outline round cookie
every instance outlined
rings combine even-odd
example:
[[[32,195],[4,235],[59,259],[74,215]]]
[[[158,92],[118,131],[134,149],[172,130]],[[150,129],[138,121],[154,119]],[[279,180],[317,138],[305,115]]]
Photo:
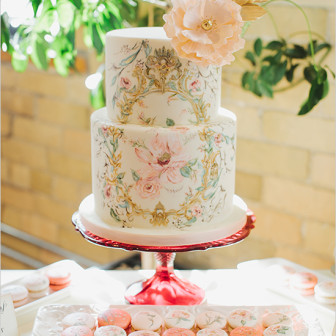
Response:
[[[104,326],[97,328],[95,332],[94,331],[94,336],[125,336],[127,335],[125,330],[122,328],[115,325],[106,325],[108,326]]]
[[[69,327],[62,331],[61,336],[92,336],[94,335],[91,329],[85,326],[71,326],[73,327]]]
[[[163,321],[160,315],[154,311],[146,310],[142,311],[140,311],[135,314],[132,318],[131,320],[131,324],[134,330],[146,330],[157,331],[162,327]]]
[[[167,328],[175,328],[173,327],[191,329],[194,327],[195,323],[195,316],[189,312],[185,310],[170,310],[166,315],[164,319]]]
[[[53,291],[57,291],[61,289],[65,288],[70,285],[71,281],[71,273],[67,270],[61,267],[51,267],[46,271],[46,275],[48,278],[50,283],[50,287]]]
[[[335,297],[336,293],[335,292],[336,290],[335,281],[331,280],[326,280],[317,284],[314,289],[315,293],[315,299],[319,302],[325,304],[335,304]]]
[[[274,324],[276,325],[272,325],[265,329],[263,333],[264,336],[294,336],[294,331],[292,327],[292,326],[280,324]]]
[[[199,330],[196,335],[199,336],[228,336],[228,334],[222,329],[217,329],[206,328]]]
[[[266,328],[272,325],[277,324],[292,325],[292,321],[290,317],[288,315],[278,312],[272,312],[265,314],[262,318],[262,323],[264,328]]]
[[[1,295],[10,294],[13,301],[14,308],[20,307],[26,303],[28,299],[28,291],[25,286],[19,285],[8,285],[1,289]]]
[[[37,273],[33,273],[24,278],[23,281],[24,286],[28,289],[29,295],[33,298],[39,298],[44,296],[48,294],[49,288],[49,280],[45,275]]]
[[[174,327],[165,330],[162,336],[195,336],[195,333],[189,329],[184,328],[180,328]]]
[[[154,331],[148,330],[137,330],[139,331],[135,331],[129,334],[128,336],[160,336],[160,334]]]
[[[66,315],[63,319],[62,324],[64,328],[68,328],[72,326],[85,326],[94,331],[96,326],[96,322],[94,317],[91,314],[83,312],[77,312]]]
[[[256,329],[252,327],[245,326],[241,326],[234,329],[230,332],[230,336],[262,336],[262,332],[258,329]]]
[[[232,329],[244,326],[249,327],[255,327],[257,323],[257,318],[251,311],[244,309],[236,309],[229,314],[228,318],[228,322]]]
[[[125,329],[129,326],[131,322],[131,318],[130,314],[123,310],[115,308],[110,308],[99,314],[98,315],[98,325],[99,327],[103,326],[114,325],[119,327],[123,329]]]
[[[314,293],[314,288],[318,281],[318,278],[313,274],[309,272],[298,272],[291,276],[290,285],[292,289],[301,295],[306,296],[313,295]]]
[[[221,329],[225,327],[227,323],[226,317],[222,314],[220,312],[214,311],[205,311],[201,313],[196,317],[196,322],[197,326],[201,329],[206,328],[217,329]]]

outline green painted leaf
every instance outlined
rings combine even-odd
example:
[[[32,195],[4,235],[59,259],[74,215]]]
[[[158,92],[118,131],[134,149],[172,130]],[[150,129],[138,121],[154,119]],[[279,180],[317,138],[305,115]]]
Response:
[[[110,212],[111,217],[112,217],[119,222],[121,221],[119,217],[111,207]]]
[[[257,56],[260,56],[263,48],[262,42],[263,41],[259,38],[255,40],[254,45],[254,51]]]
[[[166,121],[166,125],[169,127],[176,125],[175,124],[174,120],[167,118]]]
[[[191,224],[195,222],[196,222],[197,218],[195,216],[193,217],[189,220],[188,220],[187,224]]]
[[[117,179],[120,180],[124,178],[125,174],[124,172],[119,174],[118,173]]]
[[[140,177],[136,171],[132,169],[131,172],[132,170],[132,176],[134,181],[137,182],[140,178]]]
[[[124,203],[118,205],[122,208],[129,208],[129,203],[126,201],[124,201]]]
[[[147,43],[145,47],[145,52],[147,58],[149,56],[152,50],[152,49]]]
[[[172,89],[172,90],[177,91],[177,88],[175,83],[171,81],[166,84]]]
[[[128,65],[132,63],[136,58],[139,52],[138,50],[137,52],[136,52],[129,56],[123,59],[120,63],[121,67],[122,65],[123,67]]]
[[[188,162],[189,166],[193,166],[197,163],[197,159],[192,159],[194,160],[189,160]]]
[[[188,165],[186,166],[185,166],[181,168],[180,169],[181,175],[188,178],[190,177],[192,170]]]

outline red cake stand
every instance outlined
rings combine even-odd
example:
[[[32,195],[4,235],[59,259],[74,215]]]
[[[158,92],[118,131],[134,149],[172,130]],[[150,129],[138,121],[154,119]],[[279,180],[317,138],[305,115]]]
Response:
[[[173,264],[176,252],[181,252],[201,250],[218,247],[228,246],[239,242],[246,238],[254,227],[255,217],[252,211],[248,210],[246,224],[237,232],[230,236],[214,241],[197,244],[178,246],[145,246],[125,243],[109,240],[95,235],[86,229],[82,223],[78,212],[75,212],[72,217],[72,222],[76,228],[86,240],[97,245],[113,248],[118,248],[130,251],[138,251],[155,252],[155,257],[157,264],[155,273],[151,278],[144,281],[139,281],[129,286],[124,297],[130,304],[147,305],[194,305],[202,303],[205,297],[205,293],[203,289],[188,281],[177,277],[174,272]]]

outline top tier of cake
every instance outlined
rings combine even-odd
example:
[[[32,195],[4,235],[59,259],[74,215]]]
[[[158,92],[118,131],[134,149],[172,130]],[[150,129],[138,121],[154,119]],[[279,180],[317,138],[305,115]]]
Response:
[[[177,125],[201,124],[216,121],[220,104],[221,86],[221,72],[218,66],[200,67],[189,61],[178,57],[165,33],[163,28],[132,28],[112,31],[107,34],[106,41],[106,101],[109,118],[116,122],[167,127]]]

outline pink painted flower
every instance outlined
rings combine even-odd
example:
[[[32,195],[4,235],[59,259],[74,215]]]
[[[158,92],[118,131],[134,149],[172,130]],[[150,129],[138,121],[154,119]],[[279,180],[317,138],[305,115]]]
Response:
[[[110,197],[112,193],[112,185],[108,184],[107,183],[104,189],[104,194],[106,198],[110,198]]]
[[[243,23],[240,12],[241,7],[232,0],[172,0],[173,7],[169,14],[164,15],[165,24],[164,28],[168,37],[172,39],[172,45],[180,57],[190,60],[203,66],[214,65],[220,66],[230,64],[234,59],[233,53],[243,48],[245,42],[240,36],[242,29]]]
[[[197,217],[201,216],[202,214],[202,210],[200,206],[198,205],[196,205],[193,209],[192,207],[191,213],[192,211],[192,216]]]
[[[130,89],[130,88],[132,84],[131,80],[129,78],[125,77],[121,77],[120,82],[120,86],[126,89],[126,90]]]
[[[191,91],[194,92],[199,91],[200,89],[200,84],[201,86],[199,79],[198,81],[197,79],[193,81],[190,85],[190,87],[189,85]]]
[[[184,150],[177,133],[173,132],[164,135],[157,134],[151,141],[147,149],[145,148],[135,148],[135,152],[140,161],[145,163],[152,168],[152,170],[156,172],[162,183],[167,183],[169,182],[175,184],[179,183],[184,179],[180,172],[180,169],[185,166],[188,160],[187,155]]]
[[[156,198],[160,195],[160,191],[161,187],[159,179],[157,176],[147,176],[149,177],[141,178],[136,182],[135,187],[136,190],[139,196],[143,198],[155,199]]]
[[[222,144],[224,139],[223,135],[219,133],[220,134],[216,134],[214,138],[215,143],[218,147]]]

